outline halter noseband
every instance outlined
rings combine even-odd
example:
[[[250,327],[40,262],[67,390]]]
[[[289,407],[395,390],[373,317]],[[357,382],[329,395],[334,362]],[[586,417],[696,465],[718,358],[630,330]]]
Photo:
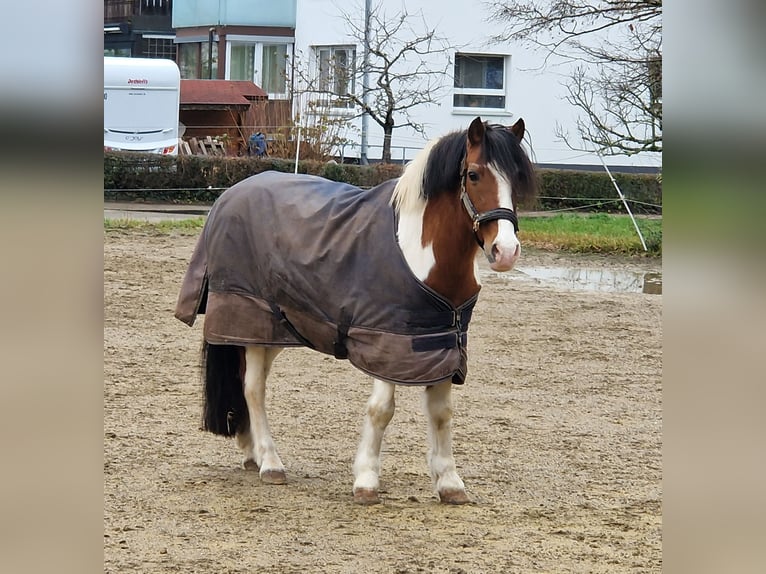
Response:
[[[488,221],[495,221],[501,219],[506,219],[512,223],[516,234],[519,230],[518,221],[515,211],[507,208],[495,208],[482,213],[478,212],[467,193],[465,185],[467,174],[467,170],[464,166],[461,176],[461,190],[460,197],[465,208],[473,224],[473,230],[477,243],[483,251],[484,246],[484,242],[478,233],[481,223]],[[494,261],[494,255],[485,253],[491,264]]]

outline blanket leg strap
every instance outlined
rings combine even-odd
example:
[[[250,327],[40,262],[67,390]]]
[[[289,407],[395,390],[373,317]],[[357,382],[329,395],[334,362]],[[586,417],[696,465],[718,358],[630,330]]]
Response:
[[[273,301],[270,305],[272,312],[281,325],[282,325],[301,343],[307,347],[314,350],[316,349],[315,345],[301,334],[287,318],[284,313]]]
[[[349,325],[339,324],[337,330],[337,339],[333,342],[334,350],[334,356],[338,359],[348,359],[348,351],[345,345],[346,339],[347,341]]]

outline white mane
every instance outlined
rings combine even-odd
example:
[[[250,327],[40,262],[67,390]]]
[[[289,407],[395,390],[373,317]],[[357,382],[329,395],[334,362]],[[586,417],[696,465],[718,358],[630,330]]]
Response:
[[[424,209],[425,203],[425,199],[421,194],[425,171],[430,153],[432,148],[438,140],[438,138],[428,142],[421,152],[407,165],[395,188],[391,199],[391,203],[399,214],[412,213],[420,212]]]
[[[438,140],[432,140],[425,147],[406,167],[396,186],[392,195],[391,203],[399,215],[397,230],[397,240],[407,263],[415,276],[421,281],[425,280],[435,262],[432,245],[422,245],[422,229],[426,200],[421,193],[423,185],[425,172],[431,149]]]

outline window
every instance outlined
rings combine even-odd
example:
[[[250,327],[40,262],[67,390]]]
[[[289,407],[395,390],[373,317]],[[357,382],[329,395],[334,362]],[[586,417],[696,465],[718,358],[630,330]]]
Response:
[[[260,86],[271,95],[282,96],[286,96],[287,92],[287,77],[288,47],[286,44],[272,45],[264,44],[262,50],[262,57]]]
[[[201,57],[200,58],[200,79],[217,79],[218,55],[218,41],[213,42],[203,42],[199,44]]]
[[[337,108],[344,108],[353,107],[353,103],[348,99],[347,95],[353,93],[355,88],[354,78],[356,49],[352,47],[344,46],[315,47],[317,59],[318,79],[317,89],[328,95],[336,96],[330,99],[331,106]]]
[[[173,40],[173,36],[147,35],[143,35],[142,48],[144,57],[151,58],[161,58],[170,59],[175,61],[176,57],[176,45]]]
[[[104,47],[104,56],[131,57],[131,47]]]
[[[229,37],[227,44],[227,62],[226,79],[244,81],[251,81],[268,93],[271,99],[286,99],[288,92],[289,68],[289,59],[292,54],[292,43],[275,43],[276,38],[260,38],[241,35]]]
[[[467,54],[455,54],[453,107],[458,108],[480,108],[504,110],[506,106],[506,56]]]
[[[199,79],[199,43],[184,43],[178,45],[179,65],[182,80],[183,79]]]
[[[238,44],[232,43],[230,52],[229,73],[229,79],[233,80],[248,81],[253,81],[255,64],[255,44]]]
[[[217,79],[217,65],[218,47],[217,42],[213,43],[212,48],[212,66],[209,66],[210,43],[206,42],[191,42],[178,44],[178,62],[182,79]]]

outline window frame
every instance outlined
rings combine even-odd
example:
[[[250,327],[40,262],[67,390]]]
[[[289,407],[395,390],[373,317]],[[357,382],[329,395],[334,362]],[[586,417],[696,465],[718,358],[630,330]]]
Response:
[[[177,56],[178,46],[175,42],[175,36],[167,34],[155,34],[143,34],[141,43],[144,48],[144,52],[143,57],[150,58],[155,58],[170,59],[176,62]]]
[[[234,41],[227,39],[226,52],[226,63],[225,78],[228,80],[232,80],[232,74],[233,54],[234,48],[242,47],[252,50],[252,54],[245,55],[247,59],[252,61],[252,66],[250,70],[249,79],[244,79],[247,81],[253,81],[256,67],[257,53],[257,42],[238,41]],[[234,80],[242,80],[241,78],[237,78]]]
[[[294,52],[294,39],[290,37],[272,36],[227,35],[226,40],[226,60],[225,79],[231,80],[231,50],[233,45],[249,45],[254,46],[254,67],[252,77],[246,81],[251,81],[266,91],[270,100],[286,100],[290,98],[291,70],[291,64]],[[269,92],[264,84],[263,72],[264,60],[264,49],[269,46],[285,46],[285,69],[284,92]]]
[[[254,78],[258,79],[254,82],[267,92],[270,100],[281,99],[289,99],[289,86],[290,62],[292,55],[292,45],[285,42],[258,42],[256,49],[255,59],[256,71]],[[285,63],[284,68],[285,74],[283,88],[284,92],[272,92],[268,91],[264,81],[264,52],[266,48],[274,46],[285,46]]]
[[[200,42],[177,42],[176,53],[176,61],[179,67],[182,79],[201,79],[201,67]]]
[[[338,92],[338,84],[340,80],[336,72],[339,66],[331,65],[325,81],[333,88],[330,90],[322,87],[323,79],[321,59],[321,53],[325,51],[329,52],[328,62],[333,62],[338,52],[345,52],[350,60],[349,73],[346,79],[349,87],[344,93],[355,94],[356,86],[357,52],[357,46],[353,44],[331,44],[329,45],[314,45],[310,47],[312,51],[316,68],[316,79],[318,83],[318,89],[325,93],[312,95],[312,102],[318,104],[327,104],[332,113],[353,113],[355,106],[354,102]]]
[[[208,53],[210,50],[209,41],[205,40],[179,41],[176,38],[176,62],[179,67],[182,79],[207,79],[208,59]],[[218,37],[215,38],[212,53],[213,57],[212,74],[212,79],[216,79],[218,71],[218,47],[217,49]]]
[[[508,93],[511,55],[503,53],[469,52],[454,52],[454,62],[452,94],[452,113],[457,114],[472,114],[481,113],[487,115],[510,115],[509,97]],[[476,58],[493,58],[502,59],[503,83],[502,88],[497,89],[483,88],[466,88],[457,86],[458,80],[456,72],[459,57]],[[483,107],[461,106],[455,105],[455,97],[460,95],[473,96],[492,96],[504,98],[504,104],[500,107]]]

